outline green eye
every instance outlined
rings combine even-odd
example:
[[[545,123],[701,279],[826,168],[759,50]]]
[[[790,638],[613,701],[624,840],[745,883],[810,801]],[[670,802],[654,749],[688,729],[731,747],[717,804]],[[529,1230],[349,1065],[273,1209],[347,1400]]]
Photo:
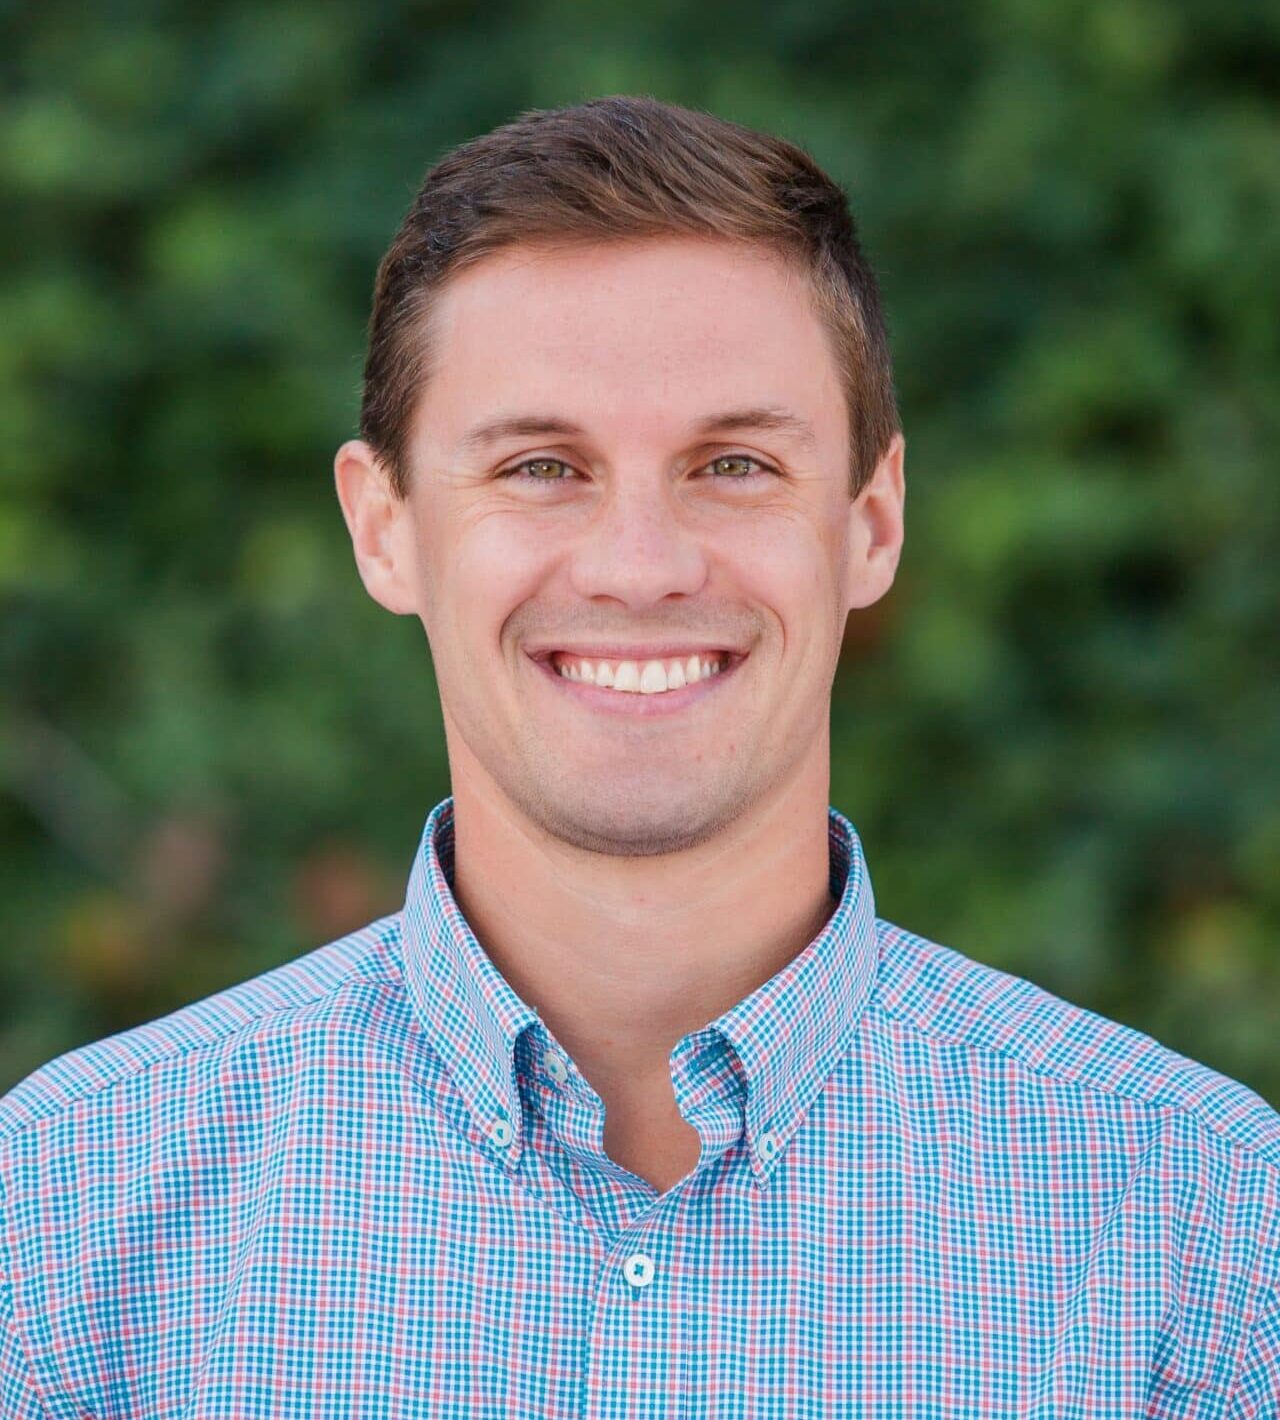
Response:
[[[558,476],[546,478],[537,470],[544,470],[548,468],[558,468],[562,469],[566,466],[562,461],[554,459],[533,459],[525,462],[520,467],[531,471],[530,476],[537,481],[557,481]]]
[[[775,475],[778,471],[754,456],[741,454],[716,456],[706,467],[713,471],[713,475],[724,481],[754,483]]]
[[[752,465],[757,462],[748,456],[733,455],[719,457],[713,461],[713,467],[724,465]],[[736,477],[750,476],[749,471],[740,471],[736,473],[731,472],[729,476]]]

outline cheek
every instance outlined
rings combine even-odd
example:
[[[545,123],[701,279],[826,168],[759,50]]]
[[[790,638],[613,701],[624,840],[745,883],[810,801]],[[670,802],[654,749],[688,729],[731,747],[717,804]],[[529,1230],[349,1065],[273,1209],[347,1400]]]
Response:
[[[791,634],[798,634],[798,625],[814,622],[821,607],[835,597],[836,568],[831,549],[819,528],[810,520],[783,516],[760,520],[740,530],[733,540],[733,562],[742,587],[750,596],[773,609],[789,626]]]
[[[789,686],[799,695],[804,687],[829,682],[832,664],[839,654],[843,629],[841,585],[842,557],[836,522],[783,514],[761,520],[738,545],[734,557],[738,592],[769,613],[770,634],[777,638],[778,653],[791,667]]]
[[[452,526],[437,553],[444,596],[452,605],[452,616],[468,623],[501,620],[536,591],[553,559],[554,539],[539,535],[526,516],[493,514],[473,521]]]

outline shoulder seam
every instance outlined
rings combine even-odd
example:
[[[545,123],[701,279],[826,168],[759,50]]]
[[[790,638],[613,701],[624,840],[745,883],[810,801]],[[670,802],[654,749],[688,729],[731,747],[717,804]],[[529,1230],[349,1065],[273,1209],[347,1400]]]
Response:
[[[175,1043],[173,1048],[136,1064],[84,1091],[78,1091],[20,1119],[9,1128],[0,1127],[0,1145],[20,1137],[29,1128],[56,1117],[64,1110],[93,1099],[150,1071],[224,1043],[240,1032],[248,1032],[261,1025],[332,999],[345,991],[358,986],[395,986],[395,976],[375,975],[342,979],[327,990],[301,1001],[295,1001],[255,1016],[207,1038],[182,1044]],[[90,1042],[79,1049],[88,1049],[99,1042]]]
[[[951,1035],[922,1025],[900,1010],[887,1008],[877,991],[873,999],[874,1004],[884,1017],[899,1021],[918,1034],[929,1039],[1008,1060],[1028,1074],[1080,1089],[1107,1098],[1128,1100],[1150,1111],[1162,1111],[1183,1116],[1192,1121],[1205,1135],[1220,1142],[1234,1154],[1257,1160],[1280,1185],[1280,1163],[1268,1158],[1260,1148],[1242,1143],[1204,1119],[1194,1106],[1172,1100],[1153,1099],[1117,1088],[1104,1086],[1081,1076],[1072,1076],[1031,1063],[1006,1048],[986,1044],[961,1035]],[[1077,1010],[1087,1010],[1045,991],[1047,996]],[[1046,990],[1029,981],[1028,985],[1038,992]],[[1157,1040],[1153,1042],[1163,1049],[1170,1049]],[[1116,1022],[1124,1030],[1136,1029]],[[1236,1081],[1244,1089],[1250,1088]]]

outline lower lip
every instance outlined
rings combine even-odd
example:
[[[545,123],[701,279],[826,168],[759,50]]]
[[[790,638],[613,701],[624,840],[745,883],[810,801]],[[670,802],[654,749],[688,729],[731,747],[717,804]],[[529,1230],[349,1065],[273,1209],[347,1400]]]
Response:
[[[539,672],[586,708],[631,718],[646,718],[677,713],[714,694],[722,683],[732,677],[746,657],[730,657],[722,670],[679,689],[653,693],[621,692],[564,676],[554,666],[549,658],[532,662]]]

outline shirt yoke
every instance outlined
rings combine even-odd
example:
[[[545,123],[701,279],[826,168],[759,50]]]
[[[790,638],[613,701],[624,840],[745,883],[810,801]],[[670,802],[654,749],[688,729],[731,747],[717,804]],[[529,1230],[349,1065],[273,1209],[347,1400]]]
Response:
[[[1003,1056],[1039,1075],[1157,1109],[1182,1111],[1227,1145],[1255,1156],[1280,1175],[1280,1115],[1250,1087],[1169,1048],[1148,1034],[1066,1000],[1024,978],[983,963],[877,917],[881,961],[873,998],[876,1009],[940,1043]]]
[[[73,1049],[39,1067],[0,1098],[0,1143],[43,1119],[159,1065],[247,1033],[275,1017],[283,1028],[294,1015],[355,984],[390,980],[393,972],[386,949],[399,938],[401,913],[395,912],[292,960],[151,1021]]]

